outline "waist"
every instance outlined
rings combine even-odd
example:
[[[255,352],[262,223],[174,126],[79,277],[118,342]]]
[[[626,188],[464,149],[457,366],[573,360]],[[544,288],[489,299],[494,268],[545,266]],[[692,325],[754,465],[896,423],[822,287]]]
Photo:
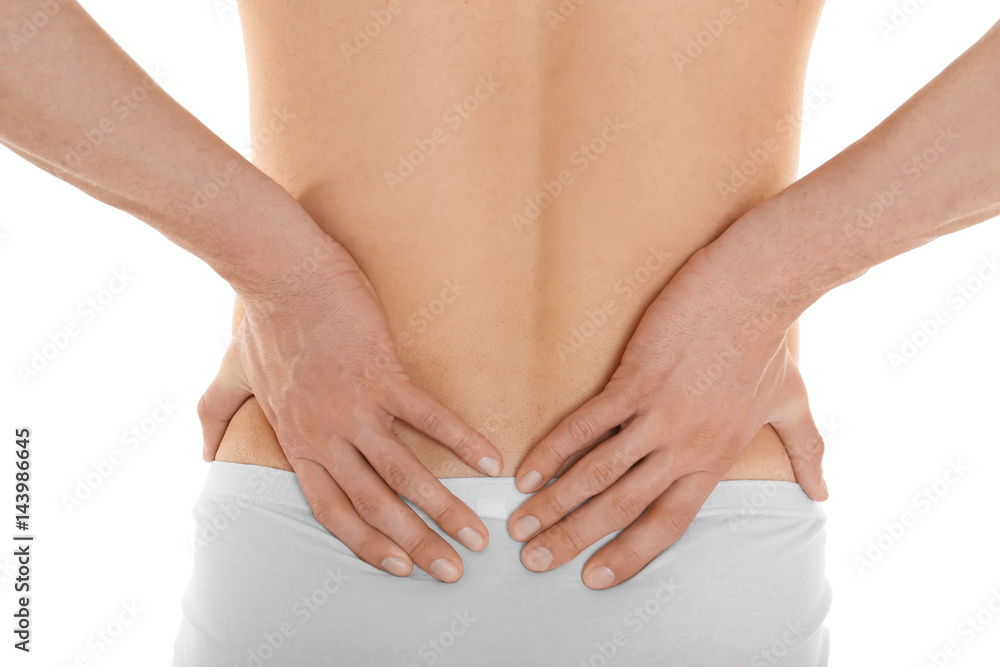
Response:
[[[643,313],[692,252],[705,243],[706,229],[658,230],[639,224],[614,246],[593,211],[580,219],[591,224],[591,234],[581,230],[564,244],[552,244],[550,237],[536,247],[561,248],[551,262],[523,259],[514,247],[500,242],[481,226],[469,224],[466,239],[425,229],[423,245],[402,253],[393,243],[381,244],[382,235],[368,229],[334,235],[353,239],[348,248],[377,291],[407,376],[495,444],[503,456],[502,476],[511,476],[532,446],[574,410],[601,391],[611,377]],[[218,453],[219,460],[291,469],[261,409],[252,398],[233,419]],[[766,424],[744,450],[727,479],[794,480],[789,460],[775,431]],[[397,418],[391,428],[433,474],[439,478],[480,476],[449,450]],[[316,205],[307,206],[324,229],[333,233],[335,216]],[[583,450],[566,462],[563,471],[585,454]],[[234,331],[243,315],[237,301]]]
[[[444,381],[431,393],[497,446],[503,457],[502,477],[513,477],[517,467],[535,443],[577,405],[556,410],[544,408],[556,403],[551,396],[532,404],[530,395],[508,396],[504,399],[507,403],[521,405],[516,412],[498,408],[497,389],[462,394],[462,383]],[[229,425],[216,456],[217,461],[250,464],[292,471],[274,432],[255,398],[250,398],[238,411]],[[781,440],[770,425],[764,425],[743,451],[724,479],[795,481],[791,465]],[[412,450],[417,458],[436,478],[484,477],[481,473],[469,467],[450,451],[397,418],[391,428]],[[587,452],[583,451],[567,460],[560,475]],[[466,375],[459,370],[447,377]]]

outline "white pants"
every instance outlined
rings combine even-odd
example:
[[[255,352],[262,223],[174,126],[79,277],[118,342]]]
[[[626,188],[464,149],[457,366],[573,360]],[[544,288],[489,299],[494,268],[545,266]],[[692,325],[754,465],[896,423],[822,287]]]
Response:
[[[214,461],[205,487],[193,510],[197,538],[193,575],[183,597],[184,618],[175,646],[174,667],[460,666],[583,667],[650,665],[688,667],[826,667],[829,639],[824,623],[832,594],[824,572],[825,514],[795,483],[772,481],[727,481],[720,483],[684,536],[633,578],[609,590],[593,591],[583,585],[580,574],[588,557],[615,535],[609,535],[567,564],[546,573],[532,573],[519,562],[522,545],[508,537],[506,519],[527,496],[516,489],[513,478],[448,478],[441,482],[482,517],[490,533],[489,547],[480,553],[469,552],[429,521],[430,525],[454,545],[465,563],[460,582],[445,585],[416,567],[409,578],[397,578],[363,562],[315,520],[293,473],[259,466]]]

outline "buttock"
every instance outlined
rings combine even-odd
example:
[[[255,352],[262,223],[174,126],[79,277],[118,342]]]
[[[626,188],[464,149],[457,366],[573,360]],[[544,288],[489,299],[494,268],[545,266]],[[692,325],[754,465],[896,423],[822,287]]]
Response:
[[[721,481],[685,534],[633,578],[611,589],[592,591],[581,582],[582,569],[589,556],[618,533],[607,536],[562,567],[543,573],[530,572],[519,562],[522,545],[507,535],[506,519],[528,496],[517,491],[513,478],[444,478],[442,483],[481,516],[490,533],[490,545],[479,554],[464,549],[411,503],[411,507],[462,554],[465,575],[455,584],[444,584],[416,567],[408,578],[397,578],[363,562],[314,519],[294,473],[260,466],[216,461],[195,506],[194,572],[183,596],[183,621],[175,643],[174,667],[264,667],[269,665],[530,666],[674,665],[681,666],[826,666],[829,637],[824,624],[832,594],[825,573],[825,514],[795,483],[766,480]]]

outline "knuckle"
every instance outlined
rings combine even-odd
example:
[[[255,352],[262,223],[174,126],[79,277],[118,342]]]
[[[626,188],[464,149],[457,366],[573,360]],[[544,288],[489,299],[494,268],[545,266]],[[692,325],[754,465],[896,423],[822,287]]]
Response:
[[[566,526],[562,524],[557,524],[550,529],[551,536],[550,537],[552,541],[565,545],[569,545],[575,553],[580,553],[589,546],[586,540],[577,530],[570,526]]]
[[[457,523],[458,517],[458,513],[452,504],[447,502],[444,502],[434,509],[432,516],[439,525],[451,525]]]
[[[627,374],[612,379],[605,388],[605,392],[614,390],[613,402],[617,407],[636,406],[647,404],[652,400],[662,384],[662,378],[642,372],[642,369],[633,367],[632,371]]]
[[[351,499],[353,505],[358,513],[365,521],[371,525],[378,521],[384,516],[384,512],[382,504],[377,498],[369,494],[363,493],[357,495]]]
[[[738,452],[732,448],[727,447],[716,453],[716,460],[713,469],[718,470],[724,473],[729,471],[738,459]]]
[[[565,507],[562,501],[556,493],[547,493],[540,497],[537,493],[534,497],[540,504],[541,513],[543,517],[559,518],[563,517],[566,513]]]
[[[615,525],[621,527],[632,523],[641,513],[643,509],[641,502],[634,495],[622,493],[611,499],[610,514],[610,518],[614,521]]]
[[[312,502],[311,506],[314,516],[318,522],[332,532],[333,522],[333,509],[326,501],[317,499]]]
[[[421,431],[425,433],[437,433],[442,424],[441,416],[434,410],[430,411],[426,412],[421,416],[419,426]]]
[[[825,443],[821,435],[817,433],[812,439],[799,442],[798,446],[786,447],[790,457],[799,461],[822,458],[825,451]]]
[[[580,445],[584,445],[588,444],[596,439],[598,434],[596,432],[597,428],[594,418],[590,415],[579,415],[569,425],[569,431],[570,435],[575,442]]]
[[[405,537],[399,544],[411,557],[415,561],[423,560],[425,556],[428,560],[432,557],[430,553],[433,547],[433,542],[426,535],[419,532],[414,532]]]
[[[813,440],[806,445],[806,451],[808,455],[815,457],[822,457],[825,451],[825,443],[823,438],[821,435],[817,434]]]
[[[311,405],[304,405],[294,401],[286,402],[284,398],[272,394],[267,398],[274,413],[283,412],[286,420],[286,427],[295,433],[295,439],[307,442],[317,442],[322,440],[322,430],[317,415],[313,410]]]
[[[627,543],[622,545],[616,554],[616,559],[625,566],[623,570],[630,572],[641,570],[647,564],[644,560],[643,556],[636,549],[633,545]]]
[[[673,512],[668,515],[663,528],[664,546],[671,544],[678,539],[685,533],[692,520],[684,513],[677,513]]]
[[[383,386],[382,377],[375,365],[374,361],[370,360],[363,369],[354,374],[353,381],[356,390],[360,395],[367,396],[381,395]]]
[[[717,430],[711,427],[705,427],[703,426],[695,431],[687,441],[687,446],[697,460],[707,453],[712,452],[718,436]]]
[[[598,459],[588,465],[586,469],[586,480],[589,490],[604,490],[613,484],[619,477],[616,466],[614,461],[607,459]]]
[[[209,409],[207,403],[207,392],[201,396],[199,400],[196,408],[199,419],[203,422],[207,420],[209,415]]]
[[[399,462],[388,462],[384,467],[381,475],[387,484],[396,491],[401,491],[407,487],[411,478],[411,474],[404,464]]]
[[[352,549],[353,553],[358,556],[363,558],[366,555],[375,553],[375,545],[374,540],[367,534],[357,540]]]
[[[447,444],[448,448],[452,450],[459,458],[466,459],[470,458],[473,451],[474,443],[473,437],[470,434],[463,432],[455,441],[442,444]]]
[[[434,497],[436,488],[429,481],[421,481],[416,487],[414,494],[415,497],[410,498],[411,501],[422,507]]]

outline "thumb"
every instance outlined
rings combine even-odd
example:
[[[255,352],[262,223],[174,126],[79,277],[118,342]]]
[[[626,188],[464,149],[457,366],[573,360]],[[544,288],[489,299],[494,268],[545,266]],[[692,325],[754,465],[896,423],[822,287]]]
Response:
[[[789,359],[784,383],[782,399],[769,421],[781,439],[789,456],[796,480],[808,496],[815,501],[825,501],[829,495],[823,476],[822,461],[825,448],[824,441],[810,411],[805,385],[794,363]]]
[[[205,461],[212,462],[231,419],[246,400],[253,395],[241,361],[240,348],[243,343],[245,319],[225,352],[219,372],[200,399],[197,408],[198,415],[202,426],[204,443],[203,456]]]

